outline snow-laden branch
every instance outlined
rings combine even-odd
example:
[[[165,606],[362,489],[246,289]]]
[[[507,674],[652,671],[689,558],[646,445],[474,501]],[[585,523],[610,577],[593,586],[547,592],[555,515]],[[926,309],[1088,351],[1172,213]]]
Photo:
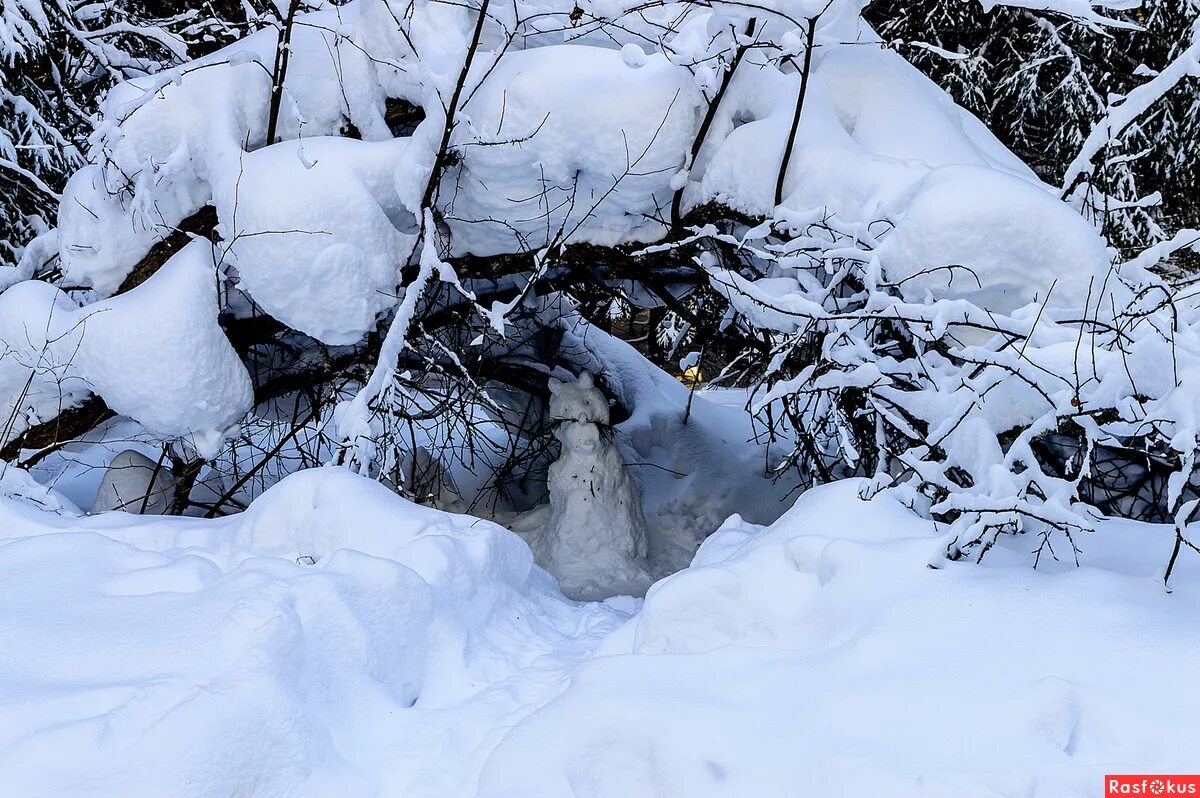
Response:
[[[1082,144],[1076,157],[1068,166],[1062,182],[1062,192],[1064,197],[1070,194],[1078,183],[1089,173],[1098,154],[1119,138],[1126,129],[1170,91],[1187,78],[1200,78],[1200,32],[1192,44],[1181,52],[1171,63],[1150,80],[1134,89],[1122,98],[1110,104],[1103,117],[1095,125]]]
[[[1065,17],[1073,21],[1097,30],[1106,28],[1137,29],[1138,25],[1105,15],[1100,11],[1124,11],[1139,7],[1141,0],[980,0],[986,12],[998,7],[1020,8]]]

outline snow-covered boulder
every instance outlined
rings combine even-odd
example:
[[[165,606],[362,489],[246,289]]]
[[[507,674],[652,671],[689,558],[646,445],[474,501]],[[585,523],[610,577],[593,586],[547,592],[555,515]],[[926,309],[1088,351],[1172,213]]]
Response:
[[[115,510],[138,514],[162,515],[170,508],[174,483],[169,463],[157,463],[136,450],[124,450],[116,455],[106,468],[91,509],[92,513]]]
[[[0,475],[0,592],[7,610],[0,614],[0,783],[19,796],[95,795],[209,797],[219,795],[340,796],[397,795],[427,798],[471,795],[482,755],[480,730],[510,725],[561,690],[561,678],[628,615],[601,604],[579,605],[564,599],[519,538],[489,522],[421,507],[342,469],[314,469],[292,476],[268,491],[243,515],[211,521],[108,513],[87,517],[44,511],[2,494],[11,486],[32,494],[14,477]],[[494,689],[514,676],[523,680],[516,690]],[[529,667],[543,676],[523,681]]]

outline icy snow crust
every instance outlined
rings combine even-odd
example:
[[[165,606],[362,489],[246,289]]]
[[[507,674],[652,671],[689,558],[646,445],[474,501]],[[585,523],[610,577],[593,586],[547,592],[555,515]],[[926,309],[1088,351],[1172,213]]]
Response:
[[[9,467],[0,480],[0,596],[7,610],[0,618],[0,782],[16,795],[193,796],[604,796],[752,795],[877,796],[1059,798],[1096,795],[1104,772],[1186,772],[1200,697],[1191,684],[1200,668],[1200,605],[1194,560],[1183,561],[1168,596],[1157,579],[1172,539],[1170,529],[1107,521],[1085,541],[1085,564],[1028,568],[1027,540],[1006,539],[982,565],[945,562],[942,534],[888,498],[861,503],[855,480],[812,490],[770,528],[731,519],[700,548],[691,567],[654,585],[645,602],[572,603],[563,598],[517,537],[488,522],[418,507],[344,470],[312,470],[289,477],[242,515],[213,521],[106,514],[80,518],[21,472]]]

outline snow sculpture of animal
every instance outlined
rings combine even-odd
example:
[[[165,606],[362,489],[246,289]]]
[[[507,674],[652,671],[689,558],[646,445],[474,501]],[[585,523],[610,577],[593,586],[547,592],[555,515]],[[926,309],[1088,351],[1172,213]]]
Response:
[[[617,594],[644,592],[648,579],[643,563],[647,549],[647,530],[639,496],[614,441],[609,423],[609,409],[604,396],[596,387],[590,373],[584,372],[576,382],[562,382],[551,378],[550,418],[558,424],[556,435],[562,447],[558,460],[549,467],[550,515],[547,524],[533,535],[531,543],[537,562],[557,577],[565,596],[578,599],[597,599]]]

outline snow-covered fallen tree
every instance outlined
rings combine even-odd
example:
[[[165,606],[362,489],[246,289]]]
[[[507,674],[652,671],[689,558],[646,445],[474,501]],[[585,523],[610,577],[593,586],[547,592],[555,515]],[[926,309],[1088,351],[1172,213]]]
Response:
[[[1079,557],[1080,534],[1092,528],[1096,505],[1113,514],[1188,524],[1197,496],[1192,478],[1196,456],[1197,307],[1191,292],[1173,290],[1135,262],[1108,266],[1078,244],[1095,236],[1081,220],[1017,182],[970,173],[967,181],[937,180],[924,186],[908,211],[878,239],[868,226],[842,225],[832,218],[794,217],[737,242],[741,251],[753,251],[765,268],[757,279],[714,266],[711,275],[748,329],[768,330],[774,339],[772,363],[759,377],[751,408],[795,429],[796,441],[790,459],[813,483],[855,475],[874,475],[874,490],[891,487],[913,507],[953,524],[950,554],[982,557],[1003,533],[1036,532],[1035,555]],[[990,183],[988,207],[1011,202],[1012,219],[1022,223],[1019,236],[995,239],[980,222],[973,187]],[[914,227],[927,259],[915,261],[911,272],[880,265],[910,256]],[[1083,256],[1069,274],[1052,278],[1040,270]],[[1029,271],[1004,279],[1003,265],[1016,263]]]
[[[860,474],[896,491],[916,509],[956,525],[952,553],[984,554],[1002,533],[1035,532],[1037,552],[1073,551],[1093,518],[1089,506],[1179,519],[1179,549],[1193,510],[1195,306],[1190,290],[1165,283],[1150,267],[1197,240],[1186,232],[1124,264],[1092,226],[971,116],[874,35],[856,2],[523,2],[463,4],[357,0],[310,11],[294,1],[269,25],[205,56],[116,85],[107,95],[84,164],[64,186],[56,227],[30,244],[20,265],[1,267],[0,454],[45,482],[72,481],[75,460],[136,448],[172,483],[171,512],[218,516],[238,510],[287,473],[320,464],[341,464],[419,500],[497,518],[537,537],[556,451],[548,381],[591,372],[612,404],[616,446],[641,487],[649,577],[677,569],[730,512],[769,523],[797,487]],[[688,388],[672,376],[693,367],[754,392],[740,413]],[[1111,460],[1144,463],[1150,488],[1127,492],[1095,477]],[[1069,2],[1048,10],[1094,24],[1093,6]],[[638,348],[612,331],[651,321]]]

